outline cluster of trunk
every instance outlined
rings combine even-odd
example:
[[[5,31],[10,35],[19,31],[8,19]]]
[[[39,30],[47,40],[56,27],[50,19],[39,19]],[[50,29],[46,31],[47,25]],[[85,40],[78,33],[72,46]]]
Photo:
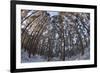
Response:
[[[21,10],[21,41],[22,49],[24,49],[28,51],[29,55],[30,58],[32,53],[32,55],[34,55],[39,54],[37,55],[45,56],[49,62],[52,58],[57,57],[60,59],[58,60],[62,60],[64,61],[67,56],[69,58],[78,54],[84,55],[84,50],[90,48],[90,14],[88,13],[69,12],[57,12],[60,14],[52,16],[51,16],[48,11],[30,10]]]

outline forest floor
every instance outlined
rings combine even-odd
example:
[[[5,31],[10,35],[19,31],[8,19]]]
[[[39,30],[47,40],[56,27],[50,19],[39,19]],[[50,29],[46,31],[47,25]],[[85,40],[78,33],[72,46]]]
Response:
[[[28,63],[33,62],[47,62],[47,61],[46,57],[37,55],[33,56],[32,54],[30,59],[29,56],[28,52],[23,49],[21,51],[21,63],[25,63],[30,62]],[[85,60],[90,59],[90,55],[89,50],[85,50],[84,55],[82,56],[79,54],[78,54],[75,56],[71,56],[70,58],[66,57],[65,58],[66,61],[70,61],[79,60]],[[59,57],[53,57],[51,61],[60,61]]]

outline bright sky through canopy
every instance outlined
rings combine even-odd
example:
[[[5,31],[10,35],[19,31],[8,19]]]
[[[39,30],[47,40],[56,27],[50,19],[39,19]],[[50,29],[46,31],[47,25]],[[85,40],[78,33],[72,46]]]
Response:
[[[47,11],[47,13],[49,13],[51,17],[55,15],[59,15],[59,12],[53,11]]]

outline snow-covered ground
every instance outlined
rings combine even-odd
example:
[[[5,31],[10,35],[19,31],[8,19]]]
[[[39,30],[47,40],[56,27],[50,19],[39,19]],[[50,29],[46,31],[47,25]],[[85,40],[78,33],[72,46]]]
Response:
[[[23,49],[21,51],[21,63],[34,62],[44,62],[48,60],[43,56],[35,55],[34,57],[32,54],[30,59],[28,56],[28,52]],[[71,56],[70,58],[66,57],[65,58],[66,61],[70,61],[74,60],[72,61],[77,60],[85,60],[90,59],[90,54],[88,49],[86,49],[83,56],[80,55],[82,54],[78,54],[75,56]],[[51,61],[60,61],[59,57],[53,57]]]
[[[84,52],[84,55],[78,54],[76,56],[72,56],[71,58],[66,57],[66,60],[86,60],[90,59],[90,51],[87,47]]]
[[[21,61],[22,63],[31,62],[43,62],[47,60],[42,56],[36,55],[34,57],[32,54],[30,59],[29,56],[28,52],[23,49],[21,51]]]

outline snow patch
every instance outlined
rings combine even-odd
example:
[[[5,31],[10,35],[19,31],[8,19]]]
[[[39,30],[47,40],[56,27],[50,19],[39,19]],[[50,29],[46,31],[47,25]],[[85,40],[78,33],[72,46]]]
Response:
[[[22,48],[21,55],[21,63],[34,62],[42,62],[46,61],[45,57],[37,55],[33,56],[32,54],[30,59],[28,56],[29,56],[28,52],[23,49]]]

